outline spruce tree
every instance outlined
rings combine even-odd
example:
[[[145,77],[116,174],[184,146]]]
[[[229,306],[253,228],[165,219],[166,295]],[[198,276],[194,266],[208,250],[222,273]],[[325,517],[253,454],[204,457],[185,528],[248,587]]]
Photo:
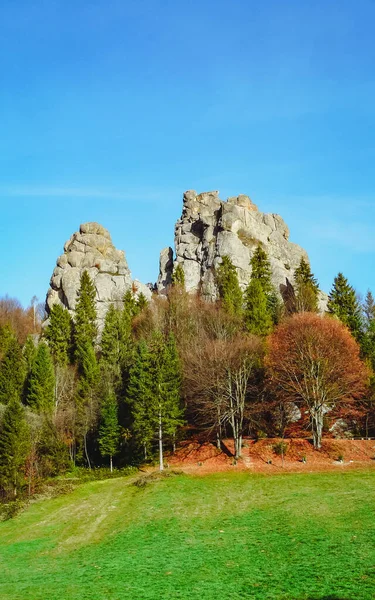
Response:
[[[30,445],[29,429],[25,417],[25,410],[19,399],[12,397],[9,402],[3,416],[0,439],[0,486],[10,495],[15,498],[25,483],[25,467]]]
[[[115,370],[119,367],[121,339],[121,334],[120,330],[121,324],[121,312],[115,308],[113,304],[111,304],[106,314],[101,340],[101,362],[106,364],[109,367]]]
[[[145,459],[147,459],[154,433],[153,428],[153,424],[149,416],[149,411],[153,386],[151,374],[151,358],[149,350],[145,340],[141,340],[136,347],[135,352],[134,361],[130,369],[126,398],[127,402],[130,406],[133,420],[132,427],[136,438],[142,447]]]
[[[264,249],[259,244],[253,254],[250,261],[251,269],[251,281],[259,281],[267,300],[267,311],[271,317],[273,325],[275,325],[279,322],[282,305],[281,301],[271,281],[272,271],[269,259]]]
[[[171,335],[165,343],[161,332],[154,332],[148,347],[144,340],[138,345],[135,360],[131,370],[128,391],[128,398],[132,408],[134,434],[142,445],[146,453],[153,439],[158,441],[160,471],[163,469],[163,448],[166,436],[173,440],[178,426],[183,422],[180,401],[181,368],[177,353],[175,342]]]
[[[130,320],[139,313],[140,310],[138,305],[137,300],[132,290],[128,290],[125,294],[123,300],[123,308],[124,314],[128,316],[129,320]]]
[[[269,294],[273,292],[273,287],[271,281],[271,274],[272,276],[271,266],[267,254],[261,246],[262,245],[258,245],[253,254],[250,261],[251,269],[251,279],[259,281],[265,294]]]
[[[185,274],[181,264],[178,264],[174,271],[173,270],[172,279],[172,285],[175,286],[179,286],[183,289],[185,289]]]
[[[368,289],[363,305],[363,309],[365,324],[365,328],[367,329],[375,318],[375,301],[372,292]]]
[[[159,460],[160,470],[163,470],[163,448],[166,436],[174,438],[177,429],[183,422],[182,418],[183,414],[180,404],[180,393],[181,369],[173,336],[169,336],[167,343],[160,332],[155,332],[150,343],[150,354],[151,358],[150,371],[153,384],[152,389],[151,402],[149,408],[149,417],[154,429],[157,433],[159,452]]]
[[[35,358],[31,368],[26,398],[27,404],[35,410],[47,413],[52,413],[54,407],[55,391],[55,378],[53,365],[50,353],[48,347],[43,341],[38,346]]]
[[[96,291],[93,283],[87,271],[84,271],[81,276],[75,312],[74,334],[75,348],[75,356],[78,366],[82,365],[84,349],[89,345],[94,347],[97,335],[97,317],[95,303]]]
[[[26,374],[26,369],[25,360],[22,353],[21,347],[16,339],[12,338],[8,345],[8,348],[3,360],[0,365],[0,403],[7,404],[13,400],[20,401],[23,391]]]
[[[84,452],[89,468],[91,467],[87,442],[87,435],[94,426],[97,418],[97,388],[99,380],[99,370],[95,350],[95,346],[97,335],[97,317],[95,303],[96,291],[88,272],[84,271],[81,277],[75,313],[74,335],[75,347],[75,358],[78,369],[78,379],[76,393],[76,412],[75,421],[76,425],[75,436],[80,445],[79,452]]]
[[[308,262],[302,256],[300,262],[300,263],[294,273],[295,288],[296,296],[296,312],[318,312],[319,287],[316,279],[311,271],[311,268]]]
[[[109,457],[111,473],[113,470],[113,456],[118,452],[120,428],[118,421],[118,407],[116,398],[113,392],[109,392],[105,397],[101,409],[101,422],[99,430],[99,446],[102,457]]]
[[[23,350],[23,354],[25,362],[26,369],[28,373],[30,373],[34,363],[36,357],[37,351],[37,347],[32,336],[28,334]]]
[[[268,304],[266,295],[259,279],[251,279],[245,293],[245,297],[244,320],[247,330],[252,334],[261,336],[265,336],[269,334],[272,328],[273,323]]]
[[[65,366],[71,361],[72,341],[73,325],[71,317],[67,309],[56,303],[52,308],[49,317],[49,323],[45,331],[44,335],[48,342],[52,358],[55,365],[61,366]]]
[[[373,370],[375,370],[375,302],[372,294],[369,289],[362,307],[363,313],[363,321],[364,329],[361,344],[362,355],[368,360]]]
[[[328,309],[328,313],[334,315],[339,318],[342,323],[347,326],[358,342],[360,342],[363,334],[362,328],[361,309],[354,289],[341,272],[335,277],[333,286],[330,293],[327,307]]]
[[[138,295],[137,300],[137,308],[139,313],[143,311],[146,306],[148,305],[148,301],[145,295],[142,292]]]
[[[243,295],[239,283],[236,269],[228,256],[223,256],[222,262],[217,269],[216,274],[216,278],[220,299],[225,310],[232,315],[239,315],[242,313]]]
[[[4,324],[6,325],[0,325],[0,361],[2,360],[8,349],[8,347],[11,341],[15,336],[13,331],[9,324]]]

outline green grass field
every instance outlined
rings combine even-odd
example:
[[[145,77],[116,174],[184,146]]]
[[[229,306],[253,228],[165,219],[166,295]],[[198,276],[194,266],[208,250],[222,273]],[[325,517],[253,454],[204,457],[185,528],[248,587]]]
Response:
[[[210,599],[214,600],[247,598],[262,599],[375,599],[375,471],[343,473],[282,475],[267,477],[241,473],[228,473],[202,477],[180,475],[157,480],[142,488],[132,485],[133,477],[86,483],[68,495],[35,503],[15,519],[0,524],[0,600],[37,600]]]

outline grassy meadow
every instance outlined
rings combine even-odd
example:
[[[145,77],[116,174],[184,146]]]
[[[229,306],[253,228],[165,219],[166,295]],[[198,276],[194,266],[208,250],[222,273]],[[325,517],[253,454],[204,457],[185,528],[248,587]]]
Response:
[[[375,599],[375,471],[362,471],[264,476],[245,473],[220,473],[204,477],[181,474],[152,481],[143,487],[133,485],[135,476],[83,484],[67,495],[35,502],[13,520],[0,523],[0,600],[77,600],[172,599],[210,600],[242,598],[280,600],[315,599]]]

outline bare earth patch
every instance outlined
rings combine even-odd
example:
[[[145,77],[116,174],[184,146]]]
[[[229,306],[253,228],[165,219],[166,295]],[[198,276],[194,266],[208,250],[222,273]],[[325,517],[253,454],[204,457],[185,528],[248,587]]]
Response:
[[[322,447],[319,451],[315,450],[310,442],[305,439],[284,439],[288,447],[284,460],[274,452],[274,446],[282,440],[269,438],[256,441],[245,438],[243,442],[242,455],[241,459],[235,461],[233,457],[233,440],[224,440],[222,452],[212,443],[193,440],[182,442],[175,453],[167,457],[168,466],[176,467],[186,472],[197,474],[206,474],[223,471],[242,470],[268,474],[286,472],[336,471],[340,468],[344,470],[375,466],[375,440],[339,440],[327,439],[322,442]]]

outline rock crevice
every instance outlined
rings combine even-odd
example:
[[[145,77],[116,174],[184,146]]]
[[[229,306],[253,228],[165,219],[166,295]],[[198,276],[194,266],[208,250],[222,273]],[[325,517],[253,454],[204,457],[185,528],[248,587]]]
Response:
[[[221,200],[217,191],[198,194],[194,191],[190,190],[184,193],[182,215],[175,225],[175,259],[172,260],[173,252],[171,248],[164,249],[161,254],[160,271],[157,287],[159,293],[164,293],[176,266],[181,265],[184,271],[186,290],[190,292],[200,292],[206,299],[215,300],[217,296],[217,289],[215,281],[215,271],[224,256],[228,256],[237,270],[240,286],[244,289],[250,280],[251,272],[250,260],[256,247],[260,244],[267,252],[272,267],[272,283],[280,294],[287,280],[292,281],[294,272],[298,266],[302,257],[308,261],[307,253],[303,248],[289,241],[289,229],[279,214],[263,214],[247,195],[242,195],[229,198],[225,201]]]
[[[110,304],[121,305],[125,292],[133,288],[136,294],[143,293],[150,300],[151,292],[148,287],[137,281],[133,281],[131,275],[124,252],[113,245],[109,231],[99,224],[94,222],[81,224],[79,231],[73,234],[64,246],[64,252],[57,260],[50,282],[50,287],[47,293],[46,308],[48,315],[54,303],[59,303],[74,314],[82,272],[87,270],[94,284],[96,291],[96,304],[99,330],[102,327],[106,313]]]

